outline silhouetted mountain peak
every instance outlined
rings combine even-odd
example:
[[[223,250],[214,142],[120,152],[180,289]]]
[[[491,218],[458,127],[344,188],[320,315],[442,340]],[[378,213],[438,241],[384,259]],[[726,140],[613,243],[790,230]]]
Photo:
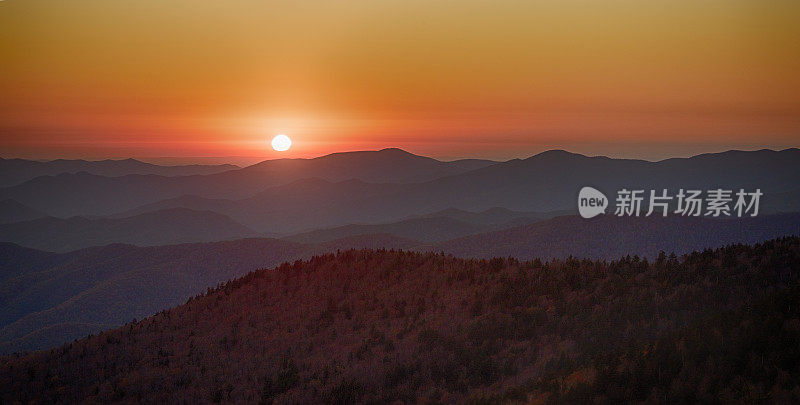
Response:
[[[315,159],[321,160],[344,159],[352,159],[355,164],[361,160],[397,159],[406,160],[422,160],[439,162],[435,160],[435,159],[423,156],[416,155],[399,148],[386,148],[376,151],[360,151],[342,152],[334,153],[316,158]]]
[[[553,150],[548,150],[537,154],[530,157],[524,160],[539,159],[554,159],[577,158],[587,158],[587,156],[581,154],[575,153],[560,149],[555,149]]]
[[[372,150],[340,152],[336,152],[312,158],[292,158],[270,159],[248,166],[247,169],[252,169],[268,167],[280,162],[286,163],[317,162],[348,160],[356,164],[359,160],[366,159],[405,158],[433,160],[435,159],[413,154],[399,148],[385,148],[377,151]]]
[[[406,151],[401,148],[397,147],[386,147],[388,148],[383,148],[377,151],[380,151],[378,152],[389,151],[399,151],[399,152],[411,154],[411,153]]]
[[[418,156],[411,153],[400,148],[392,147],[390,148],[385,148],[378,151],[379,152],[384,153],[401,154],[405,155]]]

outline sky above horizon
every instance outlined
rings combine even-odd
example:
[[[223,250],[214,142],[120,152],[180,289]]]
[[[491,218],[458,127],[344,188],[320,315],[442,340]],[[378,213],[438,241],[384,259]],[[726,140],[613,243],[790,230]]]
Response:
[[[3,0],[0,9],[0,156],[29,158],[180,157],[235,156],[245,158],[311,157],[333,152],[399,147],[414,153],[446,159],[466,157],[509,159],[557,148],[590,155],[655,159],[735,149],[786,148],[800,145],[800,2],[787,0],[623,1],[619,0],[461,1],[209,1]],[[281,132],[293,138],[289,152],[273,152],[268,141]]]

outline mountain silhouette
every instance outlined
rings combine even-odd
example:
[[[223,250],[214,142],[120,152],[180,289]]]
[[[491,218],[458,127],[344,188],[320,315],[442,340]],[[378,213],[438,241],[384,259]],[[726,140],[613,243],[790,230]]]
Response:
[[[256,174],[269,178],[283,178],[286,182],[306,178],[319,178],[335,182],[354,179],[372,183],[410,183],[423,182],[488,166],[497,163],[489,160],[468,159],[445,162],[430,158],[413,154],[398,148],[388,148],[377,151],[362,151],[334,153],[316,158],[306,159],[284,159],[268,160],[242,169],[241,173]]]
[[[468,160],[445,162],[412,154],[398,149],[386,149],[378,151],[351,152],[337,153],[312,159],[284,159],[270,160],[241,169],[206,175],[193,175],[173,177],[135,174],[118,177],[111,177],[93,174],[85,171],[38,177],[17,185],[0,189],[0,198],[10,198],[57,217],[68,217],[82,215],[108,215],[131,210],[139,206],[166,199],[189,195],[218,199],[240,199],[253,196],[268,188],[304,179],[316,178],[337,182],[353,179],[382,183],[402,183],[423,181],[464,172],[496,163],[484,160]]]
[[[174,208],[165,210],[155,211],[119,219],[74,217],[67,219],[48,217],[8,224],[0,224],[0,240],[47,251],[64,252],[94,246],[100,246],[115,243],[125,243],[144,246],[237,239],[256,236],[257,233],[221,214],[209,211],[196,211],[184,208]]]
[[[107,177],[117,177],[132,174],[152,174],[166,176],[176,176],[199,175],[217,173],[229,170],[238,169],[238,166],[228,164],[218,165],[190,165],[168,166],[146,163],[135,159],[113,160],[109,159],[96,161],[59,159],[48,161],[39,161],[20,159],[6,159],[0,158],[0,187],[12,186],[42,176],[54,176],[59,174],[84,172]]]
[[[762,190],[763,212],[795,212],[800,210],[800,202],[785,194],[800,189],[800,149],[788,149],[783,151],[729,152],[656,162],[590,157],[559,151],[546,152],[527,159],[499,163],[464,173],[421,183],[401,184],[386,183],[378,184],[354,180],[335,182],[322,179],[308,179],[270,188],[244,199],[211,199],[194,196],[184,196],[143,206],[125,214],[139,213],[151,210],[180,207],[220,212],[260,232],[295,233],[317,228],[327,228],[354,223],[367,224],[389,223],[450,208],[471,211],[481,211],[495,207],[528,212],[575,211],[578,190],[588,184],[611,196],[621,189],[661,190],[667,187],[673,195],[681,188],[707,190],[716,188]],[[783,203],[770,202],[774,195]]]

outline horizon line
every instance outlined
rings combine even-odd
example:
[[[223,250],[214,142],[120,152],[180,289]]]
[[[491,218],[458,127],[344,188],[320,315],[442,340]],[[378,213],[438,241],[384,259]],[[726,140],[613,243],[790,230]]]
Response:
[[[261,156],[134,156],[85,157],[41,159],[19,156],[0,156],[0,160],[21,160],[45,163],[60,161],[71,161],[100,162],[109,161],[118,162],[130,160],[153,165],[169,167],[201,165],[206,166],[220,166],[229,165],[244,168],[269,161],[290,160],[312,160],[337,155],[348,154],[392,151],[393,150],[401,151],[410,155],[437,160],[443,162],[453,162],[467,160],[482,160],[502,163],[517,160],[524,160],[547,153],[560,152],[590,158],[604,158],[618,160],[629,160],[656,163],[674,159],[689,159],[701,156],[712,155],[734,152],[783,152],[793,150],[800,150],[800,146],[781,148],[762,147],[750,149],[734,148],[688,155],[676,155],[658,159],[648,159],[640,157],[614,157],[603,154],[587,154],[573,151],[563,148],[546,149],[528,156],[521,156],[503,160],[473,156],[467,157],[450,157],[430,156],[419,153],[415,153],[399,147],[387,147],[379,149],[362,149],[339,151],[308,157],[282,157],[268,158]],[[242,164],[226,161],[226,159],[248,160],[254,162],[249,164]],[[156,163],[157,161],[175,160],[175,164]],[[218,160],[219,162],[202,163],[201,160]],[[185,163],[176,163],[182,159]]]

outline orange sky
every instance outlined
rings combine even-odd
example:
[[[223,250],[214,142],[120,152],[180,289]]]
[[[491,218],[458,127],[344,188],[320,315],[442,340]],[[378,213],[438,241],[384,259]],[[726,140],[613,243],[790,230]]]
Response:
[[[377,1],[136,0],[3,0],[0,4],[0,154],[4,157],[250,156],[263,158],[309,156],[345,150],[401,147],[413,152],[445,158],[468,157],[521,158],[553,147],[577,152],[652,159],[735,148],[784,148],[800,144],[800,2],[789,0],[610,1],[584,0],[468,1]],[[269,138],[286,132],[295,142],[291,151],[279,154],[269,149]]]

